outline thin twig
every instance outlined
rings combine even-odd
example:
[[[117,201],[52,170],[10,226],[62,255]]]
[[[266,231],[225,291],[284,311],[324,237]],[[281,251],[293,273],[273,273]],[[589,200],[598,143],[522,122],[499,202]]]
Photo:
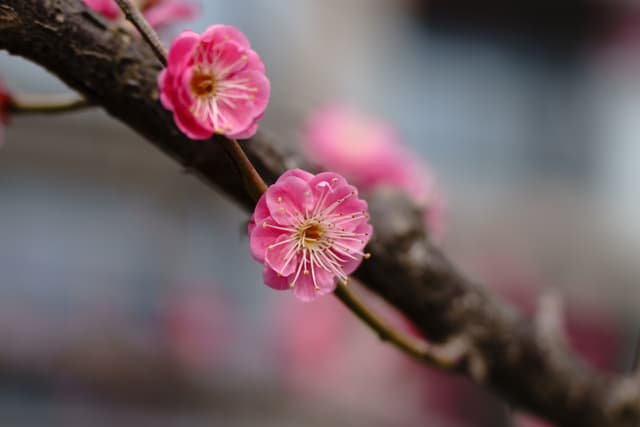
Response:
[[[127,19],[138,29],[144,39],[150,46],[163,66],[167,66],[167,51],[155,31],[146,20],[138,8],[129,0],[115,0]]]
[[[393,329],[375,314],[367,308],[365,304],[354,294],[348,288],[345,282],[339,281],[334,293],[337,298],[351,311],[375,332],[377,333],[380,339],[393,345],[405,353],[422,362],[431,364],[446,370],[452,369],[456,365],[456,361],[445,357],[444,355],[436,354],[428,343],[416,340],[401,334]]]
[[[85,99],[75,97],[71,98],[67,95],[18,95],[12,94],[9,104],[9,111],[13,114],[48,114],[70,112],[85,109],[93,105]]]
[[[240,171],[245,186],[248,192],[256,203],[259,198],[267,189],[267,185],[257,171],[242,149],[240,145],[235,139],[221,138],[221,143],[226,152],[234,162]]]

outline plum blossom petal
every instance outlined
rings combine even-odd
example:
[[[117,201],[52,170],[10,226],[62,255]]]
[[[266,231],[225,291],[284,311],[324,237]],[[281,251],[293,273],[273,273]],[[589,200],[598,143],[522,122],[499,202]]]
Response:
[[[255,260],[262,263],[265,259],[266,252],[269,246],[281,236],[284,232],[274,227],[268,226],[266,221],[261,221],[259,226],[254,226],[250,234],[251,242],[250,246],[252,255]]]
[[[231,40],[246,48],[250,48],[250,43],[248,39],[240,30],[233,26],[221,24],[218,24],[211,26],[202,33],[202,41],[206,43],[219,43]]]
[[[297,263],[296,260],[298,251],[297,250],[297,237],[282,233],[284,234],[279,235],[275,242],[271,241],[267,248],[265,257],[265,261],[269,266],[272,269],[282,276],[289,276],[295,272]]]
[[[254,213],[251,218],[248,225],[248,234],[251,235],[257,224],[261,224],[270,214],[264,198],[261,198],[254,209]]]
[[[289,284],[286,277],[281,276],[272,269],[265,265],[263,272],[263,279],[265,284],[270,287],[276,290],[286,290],[290,288]]]
[[[178,65],[185,65],[191,59],[191,55],[195,47],[199,41],[199,35],[191,30],[183,30],[176,39],[173,44],[168,54],[167,62]]]
[[[291,176],[278,181],[281,185],[276,186],[270,191],[266,193],[266,203],[271,216],[278,224],[285,225],[295,224],[301,216],[305,215],[305,211],[312,207],[313,200],[309,185],[304,180],[297,177]]]
[[[297,177],[309,183],[314,177],[314,175],[310,173],[300,169],[291,169],[286,171],[279,177],[278,181],[281,181],[288,177],[293,176]]]
[[[258,129],[258,124],[257,120],[254,120],[253,124],[246,129],[246,130],[236,133],[231,133],[227,135],[229,138],[238,139],[246,139],[250,138],[254,135],[255,135]]]
[[[315,273],[315,282],[322,283],[322,286],[315,287],[314,279],[310,274],[302,276],[296,284],[293,290],[296,297],[305,302],[309,302],[316,298],[316,296],[325,295],[334,291],[337,283],[333,275],[329,272],[323,269],[317,269]]]
[[[298,169],[285,172],[260,198],[249,225],[251,249],[254,259],[264,264],[263,279],[268,286],[278,289],[292,288],[295,296],[302,301],[310,301],[317,297],[334,291],[338,280],[346,280],[348,274],[352,273],[364,258],[369,256],[363,251],[372,234],[372,228],[368,222],[367,204],[358,198],[356,189],[341,176],[334,173],[325,173],[314,175]]]

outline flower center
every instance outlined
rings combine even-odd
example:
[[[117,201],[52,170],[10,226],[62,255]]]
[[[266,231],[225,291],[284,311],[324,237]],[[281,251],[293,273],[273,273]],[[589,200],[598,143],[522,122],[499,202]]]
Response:
[[[210,73],[195,72],[192,77],[190,84],[192,92],[195,96],[199,97],[203,97],[214,96],[217,91],[217,82],[214,75]]]
[[[132,0],[132,2],[140,11],[144,12],[151,8],[155,7],[159,2],[159,0]]]
[[[318,223],[310,223],[300,229],[298,233],[304,247],[309,247],[314,245],[318,243],[325,233],[323,227]]]

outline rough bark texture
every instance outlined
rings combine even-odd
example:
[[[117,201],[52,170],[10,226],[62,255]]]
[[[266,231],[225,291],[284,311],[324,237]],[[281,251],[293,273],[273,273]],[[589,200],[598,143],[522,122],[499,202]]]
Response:
[[[566,350],[543,338],[533,326],[483,289],[464,278],[440,250],[431,244],[423,228],[418,211],[401,195],[389,192],[373,195],[370,201],[376,234],[370,245],[374,258],[359,269],[357,276],[369,287],[395,306],[417,325],[426,336],[446,349],[454,348],[461,356],[457,371],[490,388],[514,405],[537,414],[563,426],[595,427],[640,425],[640,382],[635,378],[613,378],[597,373]],[[142,135],[153,144],[205,181],[220,189],[250,210],[252,203],[243,188],[236,169],[221,149],[216,139],[195,143],[185,138],[174,125],[170,114],[159,104],[156,80],[160,65],[149,48],[138,38],[106,22],[87,10],[81,0],[0,0],[0,47],[43,66],[76,90]],[[258,170],[270,182],[286,169],[301,163],[292,153],[285,153],[279,145],[260,134],[242,145]]]

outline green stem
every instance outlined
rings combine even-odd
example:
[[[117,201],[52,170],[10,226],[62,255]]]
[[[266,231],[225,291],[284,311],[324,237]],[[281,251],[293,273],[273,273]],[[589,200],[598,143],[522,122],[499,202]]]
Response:
[[[339,281],[334,292],[335,296],[350,310],[376,333],[382,341],[388,342],[410,356],[420,361],[434,365],[443,369],[452,369],[455,365],[455,361],[448,359],[441,355],[436,354],[428,343],[416,340],[408,336],[404,336],[397,331],[393,329],[375,314],[360,300],[349,290],[345,282]]]

